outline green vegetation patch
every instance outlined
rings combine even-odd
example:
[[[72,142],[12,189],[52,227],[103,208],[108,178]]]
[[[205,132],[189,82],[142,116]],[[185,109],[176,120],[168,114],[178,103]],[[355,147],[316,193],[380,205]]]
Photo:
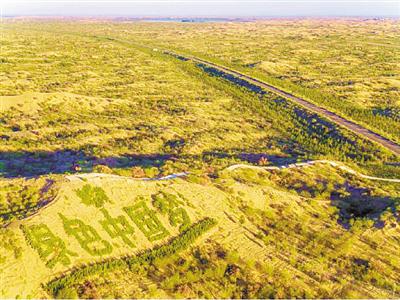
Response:
[[[173,226],[177,226],[180,225],[180,231],[185,230],[190,224],[190,219],[185,209],[179,206],[183,204],[183,201],[179,199],[176,195],[168,193],[161,191],[161,192],[152,196],[153,201],[153,205],[162,213],[168,215],[170,224]]]
[[[86,277],[92,275],[105,273],[114,270],[124,268],[134,268],[141,265],[146,265],[159,258],[167,257],[187,248],[189,246],[199,237],[204,233],[216,225],[216,221],[210,218],[206,218],[194,224],[178,236],[173,238],[170,242],[146,251],[134,256],[129,256],[117,259],[112,259],[93,264],[80,267],[61,277],[51,281],[44,286],[46,290],[50,292],[53,296],[57,296],[62,291],[80,282]]]
[[[128,207],[123,207],[124,210],[136,225],[139,228],[149,241],[154,241],[162,239],[168,236],[170,234],[157,217],[155,211],[150,209],[146,204],[143,199],[138,201],[135,205]]]
[[[36,225],[26,226],[21,225],[21,230],[22,230],[27,241],[33,249],[37,250],[40,257],[45,263],[47,267],[52,268],[58,263],[60,263],[65,266],[69,265],[71,262],[69,256],[77,256],[77,254],[68,250],[63,240],[58,237],[51,232],[47,225],[43,224]]]
[[[0,265],[5,262],[6,262],[8,252],[13,252],[13,256],[16,260],[22,256],[22,249],[23,249],[21,244],[20,241],[12,230],[5,228],[1,228],[0,231]]]
[[[106,202],[110,203],[111,201],[104,191],[101,187],[93,186],[89,184],[85,184],[82,188],[76,191],[77,196],[81,199],[83,204],[90,206],[90,205],[94,206],[98,208],[103,207]]]
[[[44,179],[40,178],[38,179],[18,179],[10,181],[0,181],[0,224],[7,224],[15,220],[27,217],[35,213],[39,209],[50,202],[55,198],[57,190],[54,179]]]
[[[95,229],[91,226],[78,219],[69,219],[60,213],[59,214],[60,218],[62,219],[65,231],[69,236],[74,236],[79,243],[81,247],[93,256],[101,256],[112,253],[112,248],[111,244],[107,241],[102,239]]]
[[[103,220],[99,221],[103,228],[109,235],[112,239],[119,237],[130,247],[135,247],[131,237],[134,233],[134,228],[129,223],[125,217],[121,215],[114,218],[110,215],[108,211],[103,208],[101,210],[104,216]]]

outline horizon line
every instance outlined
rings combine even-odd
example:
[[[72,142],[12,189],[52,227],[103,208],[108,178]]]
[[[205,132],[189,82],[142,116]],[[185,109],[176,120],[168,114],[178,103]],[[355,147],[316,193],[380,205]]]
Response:
[[[229,16],[225,15],[153,15],[122,15],[116,14],[112,15],[94,14],[71,15],[51,14],[15,14],[11,15],[3,15],[0,17],[7,18],[19,18],[23,17],[38,18],[122,18],[145,19],[214,19],[233,19],[231,18],[240,19],[251,19],[274,18],[313,18],[317,19],[330,18],[392,18],[398,19],[400,16],[396,14],[394,15],[338,15],[334,14],[330,15],[265,15],[255,16],[233,15]]]

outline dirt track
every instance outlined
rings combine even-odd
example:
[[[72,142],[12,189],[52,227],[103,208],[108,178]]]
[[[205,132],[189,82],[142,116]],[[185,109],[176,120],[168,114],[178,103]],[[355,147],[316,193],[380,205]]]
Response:
[[[239,72],[217,64],[198,58],[190,56],[185,56],[169,51],[164,51],[164,53],[171,54],[181,58],[179,59],[192,60],[190,61],[201,63],[205,65],[210,66],[220,71],[237,77],[238,78],[243,79],[249,82],[286,98],[304,107],[309,110],[327,118],[332,122],[353,132],[361,136],[379,144],[397,155],[400,155],[400,145],[360,125],[346,119],[333,112],[312,103],[306,100],[293,95],[266,83]]]
[[[287,165],[273,166],[266,166],[266,167],[250,165],[240,164],[233,165],[225,169],[228,171],[233,171],[237,169],[244,168],[260,170],[280,170],[285,169],[300,168],[309,166],[317,164],[326,164],[362,178],[373,180],[400,183],[400,179],[394,178],[383,178],[365,175],[354,170],[350,168],[339,162],[328,160],[316,160],[312,161],[309,161],[298,163],[291,164]]]
[[[296,168],[300,168],[309,166],[317,164],[326,164],[362,178],[373,180],[382,181],[393,182],[400,183],[400,179],[396,178],[383,178],[365,175],[348,167],[342,163],[330,160],[314,160],[312,161],[308,161],[284,165],[272,166],[260,166],[241,164],[237,164],[229,166],[225,170],[229,171],[233,171],[237,169],[244,168],[256,169],[261,170],[278,170]],[[129,177],[110,174],[96,173],[87,173],[77,174],[66,176],[67,179],[71,181],[78,180],[85,180],[91,178],[110,178],[119,180],[122,179],[141,181],[155,181],[170,180],[184,177],[188,176],[191,172],[180,172],[161,177],[151,178],[135,178]]]

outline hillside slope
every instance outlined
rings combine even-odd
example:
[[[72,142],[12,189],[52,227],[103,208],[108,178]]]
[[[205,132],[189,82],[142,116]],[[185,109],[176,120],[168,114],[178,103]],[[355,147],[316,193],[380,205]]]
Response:
[[[200,177],[159,181],[146,181],[115,176],[70,176],[62,181],[53,201],[28,218],[12,222],[1,232],[14,247],[7,247],[3,243],[1,276],[2,280],[2,297],[35,297],[62,296],[71,293],[84,297],[150,297],[154,296],[213,297],[262,297],[267,291],[278,297],[306,296],[319,297],[393,297],[399,294],[398,272],[400,267],[398,258],[400,229],[392,210],[399,206],[399,190],[395,183],[375,188],[364,188],[368,181],[348,175],[323,164],[317,164],[301,170],[290,169],[270,171],[244,170],[222,171],[218,180],[210,181]],[[141,263],[141,267],[129,270],[131,260],[143,256],[146,249],[155,249],[159,245],[174,245],[174,239],[186,238],[185,233],[208,218],[216,224],[201,231],[185,246]],[[227,286],[227,290],[222,291],[214,281]],[[184,268],[189,268],[193,274],[190,280]],[[97,262],[100,267],[94,269],[89,265]],[[294,192],[287,189],[292,186],[297,187]],[[115,261],[111,268],[107,262]],[[175,272],[174,283],[170,277]]]

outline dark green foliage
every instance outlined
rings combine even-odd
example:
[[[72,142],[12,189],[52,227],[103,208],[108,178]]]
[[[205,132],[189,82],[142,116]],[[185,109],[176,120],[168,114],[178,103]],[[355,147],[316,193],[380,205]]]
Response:
[[[190,224],[190,219],[187,213],[183,208],[178,206],[183,205],[183,201],[179,200],[179,199],[176,195],[168,193],[162,191],[157,194],[153,195],[152,194],[153,204],[160,212],[164,214],[168,214],[169,218],[169,221],[172,226],[176,226],[180,225],[180,230],[185,230]]]
[[[223,84],[219,84],[211,78],[203,78],[204,81],[212,83],[231,94],[236,96],[238,103],[242,108],[246,107],[257,114],[263,115],[269,119],[273,116],[272,122],[277,125],[290,136],[290,140],[287,146],[292,148],[292,153],[299,152],[309,152],[314,154],[332,155],[343,160],[368,161],[383,158],[389,154],[382,150],[378,151],[372,143],[361,138],[354,134],[340,128],[326,119],[299,106],[281,97],[265,91],[255,85],[243,80],[224,73],[214,68],[198,66],[213,77],[218,77],[220,82],[231,82],[234,84],[230,87]]]
[[[129,246],[133,248],[135,245],[128,236],[133,236],[134,228],[130,225],[125,217],[121,215],[115,218],[111,217],[109,213],[102,207],[101,211],[106,219],[99,221],[105,231],[109,234],[111,238],[115,238],[119,237]]]
[[[59,213],[60,218],[62,219],[65,231],[69,236],[74,236],[77,240],[83,249],[93,256],[100,256],[112,253],[112,248],[111,244],[107,241],[102,239],[97,232],[92,226],[86,224],[82,221],[78,219],[69,219]]]
[[[68,250],[67,249],[65,243],[58,237],[53,234],[50,230],[47,225],[43,224],[27,226],[20,225],[22,230],[27,241],[30,246],[37,251],[41,259],[45,262],[47,267],[52,268],[58,263],[60,263],[65,266],[70,265],[70,260],[69,256],[76,256],[77,254]]]
[[[185,249],[189,246],[199,237],[204,233],[216,225],[216,221],[210,218],[206,218],[194,224],[178,236],[171,239],[170,242],[165,244],[143,252],[139,254],[116,259],[111,259],[89,265],[85,265],[70,271],[69,273],[62,276],[51,281],[43,287],[53,295],[57,295],[58,291],[68,287],[70,287],[80,282],[89,276],[97,274],[103,274],[114,270],[128,268],[128,267],[132,269],[141,265],[147,265],[157,259],[167,257]]]
[[[149,241],[153,241],[161,239],[166,237],[170,234],[157,217],[154,211],[148,208],[144,200],[140,198],[135,205],[128,207],[124,207],[123,209],[128,215],[135,223],[138,228],[139,228]]]
[[[93,186],[89,184],[86,184],[80,189],[76,191],[77,196],[81,199],[84,204],[89,206],[92,205],[99,208],[104,206],[105,203],[108,202],[110,203],[111,201],[108,197],[103,189],[99,187]]]

